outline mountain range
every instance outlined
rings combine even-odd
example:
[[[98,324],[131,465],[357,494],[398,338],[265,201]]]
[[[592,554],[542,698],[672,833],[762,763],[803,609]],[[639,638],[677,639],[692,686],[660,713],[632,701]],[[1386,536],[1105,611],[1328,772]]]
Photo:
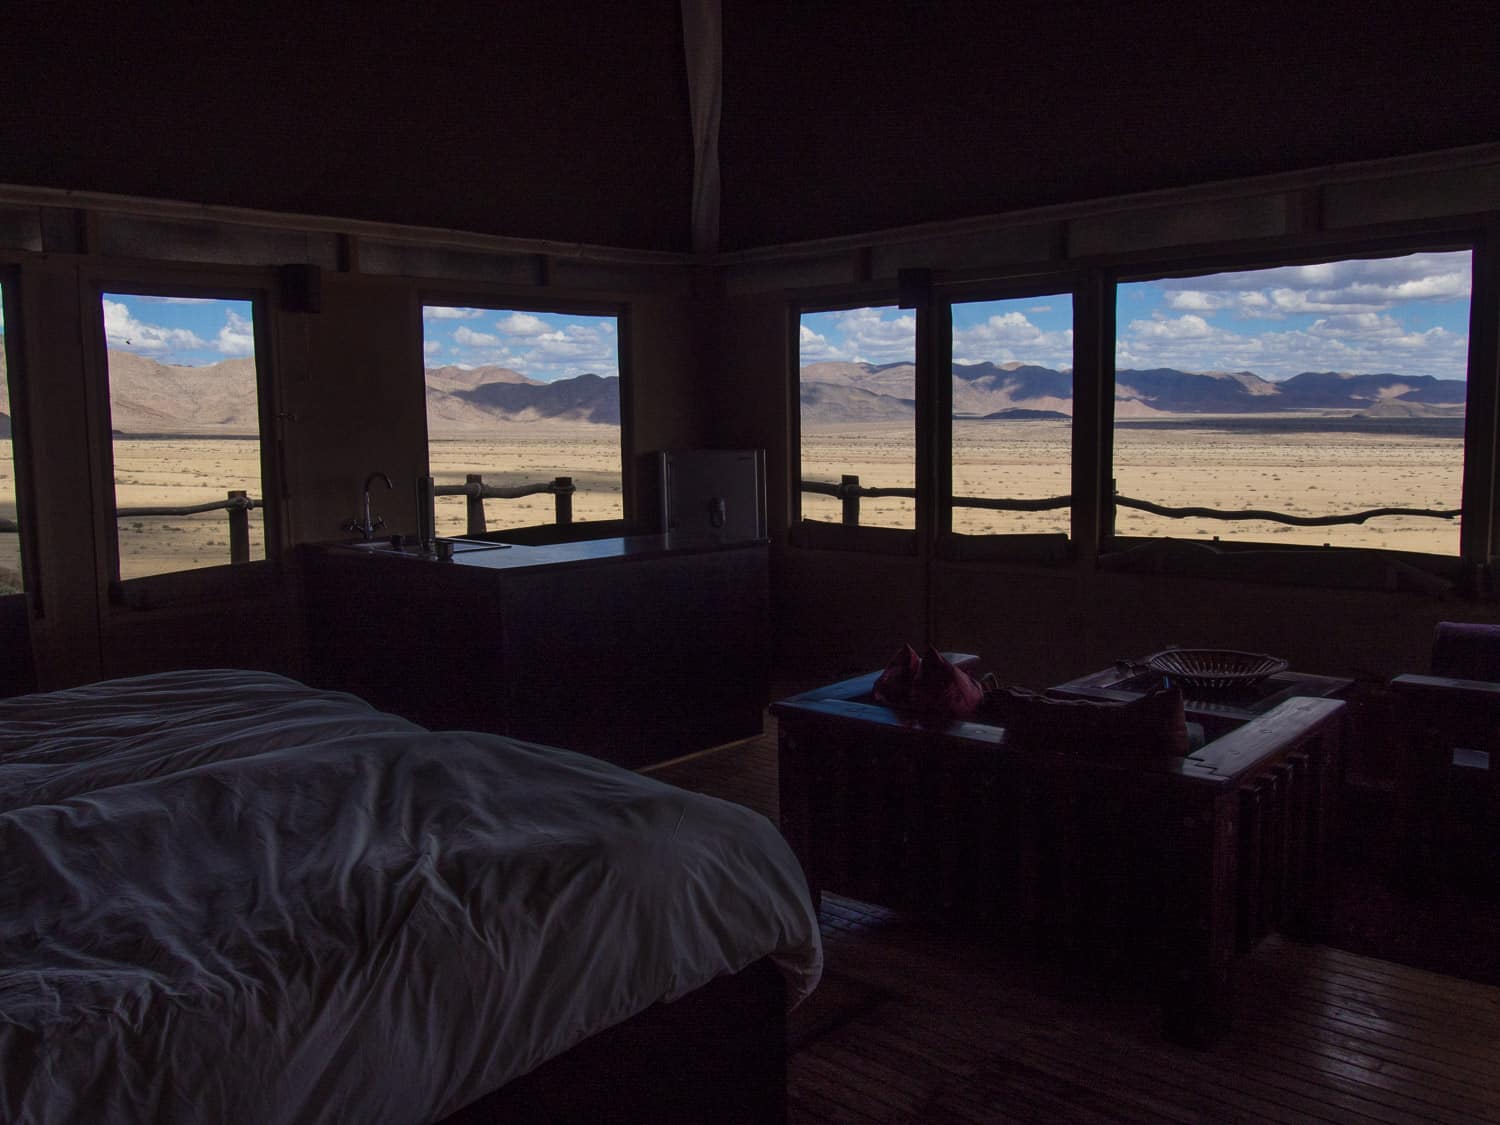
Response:
[[[1157,368],[1117,371],[1116,416],[1124,419],[1190,414],[1338,413],[1370,418],[1456,417],[1464,414],[1465,381],[1422,376],[1305,372],[1277,382],[1246,372],[1194,372]],[[252,359],[233,359],[202,367],[171,366],[131,352],[109,351],[113,429],[123,433],[256,433],[257,412]],[[445,367],[425,372],[429,432],[436,437],[480,435],[500,423],[555,421],[620,424],[619,377],[586,374],[546,384],[507,367]],[[803,424],[818,425],[907,419],[914,414],[914,365],[824,362],[801,368],[800,391]],[[1072,373],[1030,364],[953,364],[953,408],[956,416],[1002,420],[1072,416]],[[3,339],[0,334],[0,438],[10,434]]]
[[[241,358],[195,367],[165,364],[127,351],[109,350],[112,427],[116,433],[185,434],[254,434],[259,430],[253,358]],[[568,421],[618,425],[621,420],[617,377],[587,374],[550,383],[535,380],[506,367],[463,368],[451,366],[427,370],[428,431],[434,436],[457,437],[486,433],[502,422]],[[3,340],[0,334],[0,439],[11,434]]]
[[[1254,414],[1292,412],[1332,412],[1367,417],[1461,417],[1466,399],[1466,382],[1425,376],[1304,372],[1282,381],[1267,380],[1250,372],[1190,372],[1167,368],[1123,369],[1116,372],[1116,417],[1137,418],[1185,414]],[[903,419],[913,416],[914,365],[825,362],[802,367],[800,390],[803,424],[829,424]],[[953,409],[956,416],[1005,419],[1072,415],[1072,374],[1034,364],[953,364]]]

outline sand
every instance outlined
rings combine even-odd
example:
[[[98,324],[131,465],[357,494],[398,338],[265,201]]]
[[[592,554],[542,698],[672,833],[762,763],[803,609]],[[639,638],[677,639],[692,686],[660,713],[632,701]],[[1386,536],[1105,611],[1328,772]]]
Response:
[[[1383,506],[1458,508],[1461,490],[1462,442],[1459,438],[1317,433],[1246,434],[1203,429],[1150,430],[1125,427],[1116,432],[1115,467],[1119,493],[1170,505],[1267,508],[1297,515],[1327,514]],[[480,472],[488,483],[507,485],[573,477],[575,520],[617,519],[623,516],[618,428],[550,425],[510,429],[498,439],[435,440],[430,463],[438,484],[461,483],[468,472]],[[254,440],[178,439],[118,441],[116,459],[119,506],[184,506],[224,499],[229,489],[243,488],[260,498],[258,444]],[[1027,498],[1066,494],[1070,487],[1068,424],[1054,420],[1003,423],[955,422],[954,477],[957,495]],[[1400,517],[1326,528],[1297,528],[1261,521],[1171,520],[1121,508],[1116,526],[1121,534],[1369,547],[1456,555],[1459,521]],[[805,478],[835,482],[844,473],[856,473],[865,485],[912,487],[912,429],[905,423],[805,429],[803,471]],[[119,521],[122,578],[228,563],[228,515],[215,512],[193,516],[128,518]],[[954,529],[969,534],[1068,531],[1068,512],[1006,513],[957,508]],[[489,529],[553,522],[556,502],[546,495],[485,502]],[[914,506],[907,498],[862,501],[862,523],[875,526],[912,527]],[[438,534],[461,535],[466,531],[464,500],[455,496],[438,501]],[[14,482],[9,441],[0,441],[0,517],[14,518]],[[19,571],[19,536],[0,533],[0,586]],[[837,522],[839,501],[806,493],[802,502],[805,517]],[[262,512],[250,516],[252,558],[265,557]],[[392,525],[404,528],[410,521],[385,511]],[[358,483],[351,480],[351,515]]]
[[[1339,514],[1383,506],[1452,509],[1460,507],[1463,450],[1461,438],[1343,433],[1226,433],[1206,426],[1202,429],[1117,428],[1114,462],[1118,493],[1166,505],[1265,509],[1301,516]],[[961,496],[1035,498],[1070,492],[1069,423],[1056,421],[989,423],[958,421],[954,428],[954,492]],[[1379,548],[1456,555],[1459,547],[1459,521],[1413,517],[1382,517],[1360,525],[1301,528],[1265,521],[1233,522],[1201,518],[1171,519],[1121,508],[1115,525],[1120,534]],[[834,482],[844,473],[856,473],[865,485],[910,488],[914,457],[909,423],[803,429],[803,478]],[[1068,531],[1069,512],[1011,513],[955,508],[954,530],[970,534]],[[913,527],[913,502],[905,499],[864,499],[860,522],[876,526]],[[802,512],[809,518],[838,521],[839,501],[805,493]]]

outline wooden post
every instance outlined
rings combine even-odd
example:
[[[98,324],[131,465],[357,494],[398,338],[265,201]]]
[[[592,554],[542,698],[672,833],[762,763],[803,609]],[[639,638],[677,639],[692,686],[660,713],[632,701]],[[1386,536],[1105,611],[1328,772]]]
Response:
[[[487,529],[482,489],[483,483],[482,474],[471,473],[466,475],[466,484],[471,488],[466,494],[467,536],[471,538],[483,537]]]
[[[232,503],[228,510],[231,564],[247,563],[250,559],[249,540],[249,503]],[[227,495],[230,501],[245,501],[248,495],[246,490],[230,490]]]
[[[858,526],[860,522],[860,479],[858,475],[845,474],[841,476],[842,524],[853,526]]]
[[[553,482],[556,510],[556,524],[561,525],[572,524],[572,498],[575,488],[572,477],[558,477]]]

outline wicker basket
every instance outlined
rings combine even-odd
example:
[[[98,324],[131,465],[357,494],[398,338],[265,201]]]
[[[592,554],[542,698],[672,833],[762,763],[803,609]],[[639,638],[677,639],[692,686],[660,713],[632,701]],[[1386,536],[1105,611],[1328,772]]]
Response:
[[[1287,660],[1263,654],[1228,650],[1202,649],[1171,649],[1150,656],[1145,663],[1151,670],[1187,685],[1205,689],[1225,689],[1250,686],[1270,676],[1286,670],[1289,665]]]

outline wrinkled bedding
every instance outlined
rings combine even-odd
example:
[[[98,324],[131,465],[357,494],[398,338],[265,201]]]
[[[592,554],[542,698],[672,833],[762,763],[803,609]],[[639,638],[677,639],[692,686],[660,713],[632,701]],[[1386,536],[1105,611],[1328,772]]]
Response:
[[[265,673],[218,670],[151,675],[0,702],[0,1119],[9,1122],[433,1122],[595,1032],[772,954],[795,1001],[814,988],[822,967],[817,924],[799,865],[771,823],[741,807],[675,789],[583,756],[486,734],[426,731],[356,700]]]

